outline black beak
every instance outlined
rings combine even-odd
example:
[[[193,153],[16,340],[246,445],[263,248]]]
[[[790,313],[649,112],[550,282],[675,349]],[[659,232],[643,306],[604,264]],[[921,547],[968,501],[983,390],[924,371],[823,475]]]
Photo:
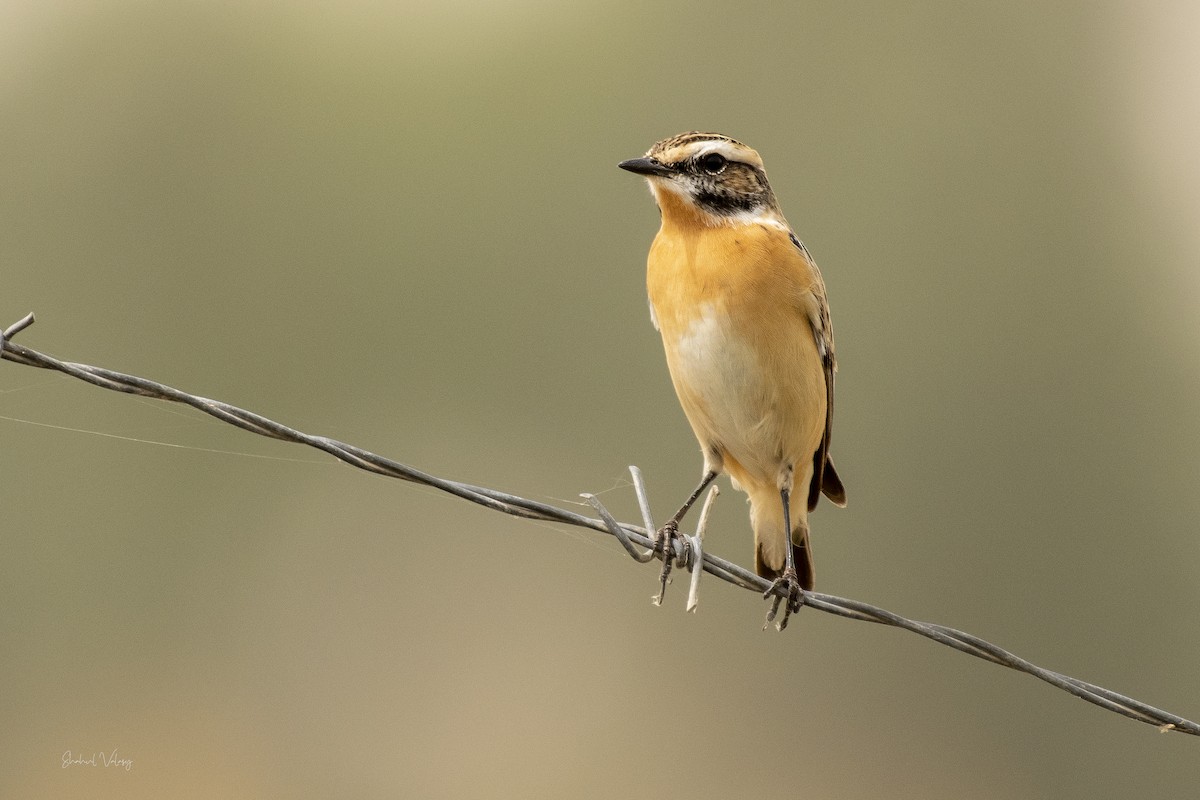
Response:
[[[649,157],[643,157],[623,161],[618,164],[619,167],[626,170],[640,175],[666,177],[675,174],[675,170]]]

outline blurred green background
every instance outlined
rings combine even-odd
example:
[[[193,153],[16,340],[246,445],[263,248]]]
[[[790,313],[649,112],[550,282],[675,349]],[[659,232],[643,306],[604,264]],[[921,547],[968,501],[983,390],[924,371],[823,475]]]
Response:
[[[834,452],[852,500],[845,512],[824,504],[813,519],[819,589],[969,630],[1035,661],[1199,718],[1200,422],[1200,13],[1193,3],[508,2],[48,2],[0,4],[0,325],[37,311],[21,342],[54,355],[157,379],[453,477],[564,505],[593,490],[624,520],[637,517],[625,465],[643,467],[659,514],[675,507],[700,473],[700,455],[674,398],[644,298],[644,258],[658,219],[643,182],[614,168],[661,137],[694,128],[726,131],[761,151],[785,211],[822,266],[830,293],[841,362]],[[192,413],[6,362],[0,365],[2,577],[0,581],[0,797],[609,797],[1064,798],[1192,796],[1200,782],[1200,742],[1123,719],[1035,681],[902,632],[804,611],[784,635],[759,631],[764,605],[749,593],[707,580],[698,615],[685,615],[683,580],[653,609],[655,567],[633,565],[610,538],[502,517],[432,491],[355,472],[314,451],[257,438]],[[745,504],[725,485],[709,547],[744,564],[751,561]],[[133,769],[61,765],[62,756],[113,752]]]

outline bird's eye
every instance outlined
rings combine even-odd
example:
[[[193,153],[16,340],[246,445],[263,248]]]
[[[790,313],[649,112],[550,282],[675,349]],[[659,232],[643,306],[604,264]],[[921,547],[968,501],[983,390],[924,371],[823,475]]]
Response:
[[[713,175],[721,173],[727,165],[727,159],[719,153],[709,153],[701,158],[699,162],[700,167],[706,172]]]

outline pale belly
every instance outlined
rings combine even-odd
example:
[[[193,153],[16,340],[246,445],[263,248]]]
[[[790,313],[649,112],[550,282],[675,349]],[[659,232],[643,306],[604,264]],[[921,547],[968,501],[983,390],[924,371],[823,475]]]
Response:
[[[826,397],[820,360],[808,326],[799,318],[789,327],[779,324],[769,337],[755,341],[738,334],[738,327],[709,303],[679,332],[663,330],[670,372],[684,410],[705,452],[715,451],[725,457],[725,467],[738,481],[775,484],[782,469],[807,467],[823,435]]]

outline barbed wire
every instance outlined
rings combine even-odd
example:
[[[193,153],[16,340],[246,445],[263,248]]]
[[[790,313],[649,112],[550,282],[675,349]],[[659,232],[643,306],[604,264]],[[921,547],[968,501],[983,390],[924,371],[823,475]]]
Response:
[[[11,341],[13,337],[33,323],[32,313],[0,333],[0,358],[16,363],[61,372],[97,386],[119,392],[182,403],[239,428],[268,437],[314,447],[363,470],[429,486],[493,510],[518,517],[567,524],[615,536],[634,559],[644,562],[664,555],[656,550],[655,532],[640,471],[630,467],[645,527],[618,522],[593,495],[582,495],[599,513],[598,519],[497,490],[441,478],[361,448],[326,437],[310,435],[236,406],[188,393],[151,380],[84,364],[63,361]],[[837,616],[902,628],[959,651],[1025,673],[1098,706],[1158,728],[1200,736],[1200,724],[1088,682],[1038,666],[977,636],[946,626],[913,620],[864,602],[806,590],[802,604]],[[738,565],[702,550],[702,538],[714,492],[707,499],[695,534],[672,541],[671,561],[693,572],[687,609],[694,610],[699,573],[694,566],[699,563],[703,571],[735,585],[770,597],[771,582]]]

